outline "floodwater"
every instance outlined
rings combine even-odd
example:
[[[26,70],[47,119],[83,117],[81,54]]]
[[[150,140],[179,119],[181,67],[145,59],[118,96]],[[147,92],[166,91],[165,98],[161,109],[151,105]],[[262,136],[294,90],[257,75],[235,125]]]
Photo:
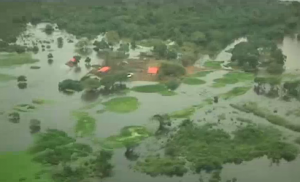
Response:
[[[8,73],[16,76],[23,75],[27,76],[28,88],[21,90],[17,87],[16,81],[13,81],[0,83],[0,111],[6,112],[11,110],[17,104],[31,103],[32,99],[38,98],[42,99],[53,100],[53,104],[38,106],[38,109],[32,112],[25,113],[21,113],[21,120],[19,124],[8,123],[6,114],[0,115],[0,152],[9,151],[19,151],[26,150],[33,141],[33,139],[29,131],[29,119],[37,119],[41,120],[42,131],[50,128],[63,130],[74,136],[75,119],[69,113],[91,103],[82,99],[82,93],[76,93],[72,95],[67,95],[63,94],[58,91],[58,83],[66,78],[79,79],[89,71],[84,65],[84,61],[80,61],[81,72],[77,72],[64,64],[75,55],[74,46],[77,40],[72,36],[63,31],[56,30],[50,37],[40,30],[46,25],[42,23],[36,27],[29,26],[27,33],[35,35],[28,40],[40,40],[55,41],[51,44],[51,49],[46,49],[33,56],[41,61],[32,65],[42,66],[41,69],[33,70],[29,68],[31,65],[26,65],[10,68],[1,68],[1,73]],[[170,97],[165,97],[158,94],[148,94],[131,92],[127,95],[137,97],[140,103],[139,109],[131,113],[125,114],[119,114],[110,112],[106,112],[102,114],[96,114],[95,110],[101,109],[101,105],[88,111],[97,120],[96,137],[103,138],[117,133],[122,127],[130,125],[149,125],[149,118],[155,114],[160,113],[167,113],[183,109],[193,105],[200,104],[203,100],[228,91],[236,86],[241,86],[243,83],[216,89],[209,87],[212,83],[213,79],[221,77],[227,71],[216,71],[203,78],[207,83],[200,86],[191,86],[182,84],[177,91],[177,95]],[[271,165],[270,161],[265,158],[260,158],[240,165],[226,164],[222,172],[222,177],[223,181],[236,177],[239,182],[251,182],[255,181],[260,182],[299,182],[300,176],[300,158],[294,161],[289,163],[283,161],[278,165]],[[207,122],[217,122],[217,116],[222,113],[226,114],[226,120],[222,121],[221,126],[228,131],[233,131],[236,127],[236,123],[230,119],[234,118],[238,115],[233,113],[229,103],[240,103],[246,101],[254,101],[271,110],[277,109],[280,115],[284,115],[289,109],[299,108],[299,103],[295,101],[291,102],[283,102],[279,100],[266,98],[262,96],[258,96],[251,91],[244,95],[227,101],[222,100],[219,104],[206,107],[196,112],[192,118],[195,120],[206,118]],[[110,182],[173,182],[177,181],[186,182],[199,181],[199,175],[186,175],[182,178],[175,177],[171,178],[165,177],[159,177],[153,178],[144,174],[133,172],[128,166],[133,164],[124,157],[124,149],[117,149],[115,153],[113,160],[115,167],[114,176],[104,180]],[[286,38],[282,48],[287,57],[287,67],[294,67],[297,62],[293,61],[299,54],[297,50],[299,47],[298,42]],[[242,113],[243,117],[247,117],[258,123],[270,125],[266,120],[253,116],[255,115]],[[300,135],[283,128],[277,127],[288,137],[292,139]],[[92,58],[92,64],[101,64],[103,60],[99,59],[95,53],[88,56]],[[64,44],[62,48],[57,48],[56,39],[60,36],[64,38]],[[225,52],[226,48],[216,59],[224,61],[225,57],[229,58],[230,54]],[[47,61],[47,56],[50,52],[54,55],[53,64],[49,65]],[[150,84],[146,82],[128,82],[129,87],[137,85]],[[144,51],[147,49],[142,48],[130,53],[132,57],[138,55],[138,51]],[[289,116],[288,119],[297,122],[297,118]],[[75,43],[68,43],[66,39],[72,39]],[[98,98],[105,101],[108,98]],[[22,44],[21,39],[17,42]],[[211,114],[206,114],[208,110]]]

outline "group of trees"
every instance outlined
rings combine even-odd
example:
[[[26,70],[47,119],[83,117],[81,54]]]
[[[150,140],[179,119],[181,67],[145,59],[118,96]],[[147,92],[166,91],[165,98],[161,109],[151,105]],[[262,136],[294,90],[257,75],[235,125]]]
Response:
[[[232,63],[231,65],[240,67],[246,71],[254,71],[258,70],[259,67],[266,68],[267,71],[272,74],[281,74],[284,70],[284,64],[286,60],[286,57],[279,48],[277,48],[276,44],[273,42],[263,43],[255,41],[248,41],[246,42],[242,42],[236,45],[231,51],[232,55],[231,59]]]

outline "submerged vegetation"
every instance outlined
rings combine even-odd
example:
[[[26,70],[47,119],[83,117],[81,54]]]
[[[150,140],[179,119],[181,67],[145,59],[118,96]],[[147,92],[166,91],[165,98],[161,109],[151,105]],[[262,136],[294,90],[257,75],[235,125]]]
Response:
[[[103,103],[106,107],[106,110],[113,112],[120,113],[127,113],[132,112],[138,109],[139,103],[137,98],[133,97],[116,97],[118,98],[114,98],[108,101]]]
[[[138,145],[140,142],[149,137],[152,135],[145,127],[139,126],[129,126],[122,128],[119,134],[118,135],[114,135],[109,137],[104,140],[99,142],[103,148],[109,149],[120,148],[129,146]]]
[[[96,122],[95,118],[91,117],[87,112],[76,112],[72,114],[77,118],[77,122],[75,128],[75,130],[76,136],[80,137],[84,137],[89,136],[93,134],[96,128]]]
[[[189,85],[201,85],[207,83],[203,80],[201,80],[197,78],[189,77],[187,77],[183,79],[183,83]]]
[[[289,161],[294,160],[298,154],[298,148],[291,144],[281,141],[282,136],[280,134],[276,129],[263,126],[250,125],[240,128],[233,132],[233,137],[228,133],[221,129],[217,129],[211,125],[207,124],[203,126],[198,126],[189,120],[184,120],[180,126],[178,131],[172,135],[164,146],[164,157],[159,157],[149,156],[137,163],[134,169],[153,176],[162,175],[175,176],[181,176],[189,170],[199,173],[202,171],[210,171],[222,169],[222,165],[228,163],[234,163],[239,164],[244,161],[249,161],[255,158],[261,157],[265,155],[272,161],[277,163],[282,159]]]
[[[296,132],[300,132],[300,125],[291,123],[291,122],[280,116],[275,114],[273,114],[265,108],[260,107],[256,104],[258,103],[250,102],[248,103],[242,104],[236,105],[238,104],[230,104],[230,106],[234,108],[243,112],[249,113],[253,113],[255,115],[259,117],[264,118],[271,123],[288,129]]]
[[[4,67],[15,66],[25,64],[29,64],[38,62],[40,60],[34,59],[32,58],[31,54],[27,53],[25,54],[0,54],[0,67]]]
[[[107,151],[93,151],[92,147],[86,144],[81,143],[77,143],[75,139],[68,136],[65,132],[57,130],[50,129],[45,132],[38,135],[34,144],[29,151],[33,156],[34,154],[33,160],[44,165],[53,168],[47,173],[50,174],[53,180],[58,182],[69,181],[80,181],[91,177],[96,178],[103,178],[108,177],[112,175],[113,166],[110,162],[112,157],[112,153]]]
[[[0,73],[0,82],[5,82],[13,80],[16,80],[18,78],[16,77],[11,75],[5,74]]]
[[[250,73],[240,72],[229,72],[224,75],[223,78],[219,78],[214,80],[214,84],[211,86],[216,87],[223,87],[230,84],[234,84],[239,82],[243,82],[252,81],[254,79],[254,75]]]
[[[225,99],[229,99],[234,97],[243,95],[252,88],[250,87],[236,87],[226,93],[220,95],[221,98]]]

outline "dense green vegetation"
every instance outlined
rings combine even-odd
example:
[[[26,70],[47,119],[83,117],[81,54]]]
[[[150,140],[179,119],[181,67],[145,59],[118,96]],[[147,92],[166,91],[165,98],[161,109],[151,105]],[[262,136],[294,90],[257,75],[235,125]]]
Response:
[[[128,126],[123,128],[122,128],[119,134],[111,136],[102,141],[100,141],[101,146],[102,146],[107,149],[111,149],[118,148],[126,147],[130,146],[137,145],[143,140],[151,136],[151,134],[145,127],[139,126]]]
[[[229,72],[224,75],[223,78],[219,78],[214,80],[213,88],[214,87],[223,87],[229,84],[234,84],[240,82],[252,81],[254,79],[254,75],[250,73],[240,72]]]
[[[107,151],[93,151],[92,147],[86,144],[76,142],[76,140],[68,135],[64,132],[59,130],[49,129],[44,133],[40,133],[37,137],[33,145],[29,150],[30,154],[34,155],[33,160],[46,166],[52,168],[49,172],[53,180],[58,182],[75,181],[81,181],[90,177],[95,178],[103,178],[111,176],[113,167],[110,163],[112,157],[112,153]],[[61,167],[57,166],[61,165]]]
[[[284,127],[288,129],[296,132],[300,132],[300,125],[294,124],[282,117],[278,115],[274,114],[273,114],[268,110],[265,108],[260,107],[256,104],[258,103],[251,102],[240,105],[234,104],[230,104],[230,106],[234,108],[243,112],[250,113],[252,113],[257,116],[260,117],[264,118],[271,123],[276,125]]]
[[[114,98],[108,101],[103,103],[106,107],[106,110],[113,112],[120,113],[127,113],[132,112],[138,109],[139,103],[137,98],[133,97],[116,97],[118,98]]]
[[[29,154],[23,151],[24,152],[12,152],[0,153],[0,181],[3,182],[18,182],[22,181],[39,182],[52,182],[51,178],[50,177],[47,173],[42,173],[42,170],[46,168],[39,164],[32,161],[32,155]]]
[[[217,69],[221,69],[222,68],[221,65],[223,62],[219,61],[206,61],[204,64],[205,67],[208,68]]]
[[[179,127],[178,131],[171,136],[163,146],[164,150],[164,157],[159,157],[149,156],[137,163],[135,169],[153,176],[162,175],[174,176],[173,175],[181,176],[187,172],[187,169],[198,173],[202,171],[210,171],[222,169],[222,165],[226,163],[234,163],[239,164],[244,161],[249,161],[255,158],[261,157],[265,155],[272,161],[277,163],[282,159],[289,161],[294,160],[298,154],[298,148],[291,144],[281,141],[282,136],[278,130],[263,126],[249,125],[240,128],[233,132],[233,137],[228,133],[221,129],[215,128],[214,125],[208,124],[201,126],[196,125],[190,120],[184,120]]]
[[[78,137],[84,137],[89,136],[93,134],[96,128],[96,119],[92,117],[86,112],[73,112],[73,115],[76,117],[77,121],[75,128],[75,132]]]
[[[189,77],[187,77],[183,79],[183,83],[189,85],[201,85],[207,83],[205,81],[197,78]]]
[[[188,118],[196,112],[194,111],[196,111],[194,107],[190,107],[182,110],[176,111],[172,113],[171,113],[168,115],[172,118]]]

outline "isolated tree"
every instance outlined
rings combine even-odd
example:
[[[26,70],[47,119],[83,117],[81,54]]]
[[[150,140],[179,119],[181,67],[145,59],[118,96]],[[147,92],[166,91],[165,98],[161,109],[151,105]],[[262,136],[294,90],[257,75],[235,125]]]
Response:
[[[99,80],[94,78],[88,78],[84,80],[83,83],[83,87],[88,91],[93,91],[99,88],[101,84]]]
[[[86,38],[83,38],[81,39],[75,44],[76,52],[82,55],[88,55],[92,53],[91,45],[92,45],[90,41]]]
[[[162,43],[156,43],[158,44],[154,45],[153,49],[153,53],[157,55],[159,58],[164,58],[166,55],[167,51],[167,47],[164,43],[160,42]]]
[[[107,42],[108,42],[108,44],[114,45],[119,43],[120,39],[118,32],[114,31],[110,31],[105,34]]]

